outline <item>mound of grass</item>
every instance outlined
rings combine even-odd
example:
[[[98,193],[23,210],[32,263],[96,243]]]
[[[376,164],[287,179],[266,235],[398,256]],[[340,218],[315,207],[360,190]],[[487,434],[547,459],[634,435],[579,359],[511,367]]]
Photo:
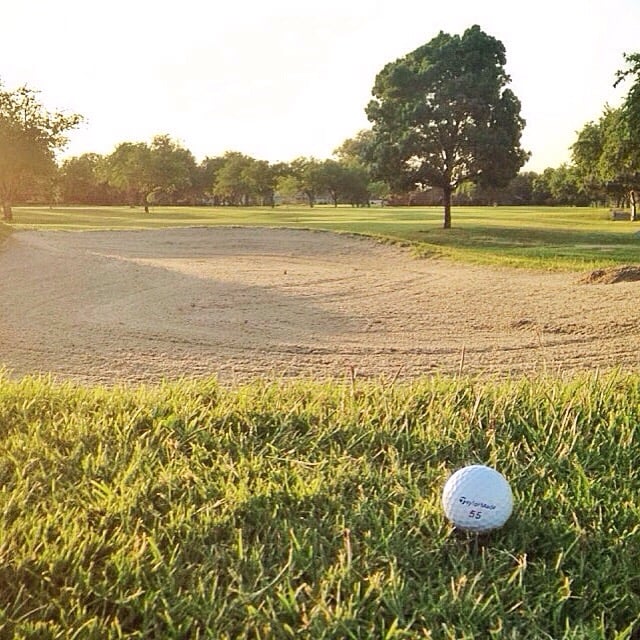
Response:
[[[640,377],[608,375],[562,380],[544,378],[496,383],[471,379],[430,379],[399,386],[381,383],[257,383],[228,390],[211,381],[185,382],[163,386],[107,389],[58,385],[44,378],[0,381],[0,636],[9,638],[632,638],[640,609],[640,469]],[[504,528],[482,539],[456,533],[443,517],[440,504],[441,487],[452,470],[475,461],[495,466],[512,482],[515,512]]]

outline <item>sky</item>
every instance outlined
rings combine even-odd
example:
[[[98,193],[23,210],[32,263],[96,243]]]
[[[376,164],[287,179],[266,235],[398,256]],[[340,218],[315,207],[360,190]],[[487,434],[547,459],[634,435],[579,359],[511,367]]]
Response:
[[[6,0],[2,13],[2,37],[0,41],[0,80],[9,91],[23,85],[39,91],[39,100],[48,110],[81,113],[86,121],[70,134],[63,158],[90,152],[110,154],[120,142],[150,142],[155,135],[166,134],[192,152],[198,161],[234,150],[268,162],[289,161],[301,156],[328,158],[343,141],[370,126],[364,113],[378,71],[433,38],[441,31],[458,35],[474,24],[504,43],[512,89],[521,102],[526,125],[521,143],[532,155],[525,169],[538,171],[570,161],[570,146],[585,123],[598,119],[606,105],[618,106],[629,87],[613,88],[616,71],[624,67],[623,54],[639,51],[640,0],[457,0],[450,2],[439,0],[179,0],[94,0]]]

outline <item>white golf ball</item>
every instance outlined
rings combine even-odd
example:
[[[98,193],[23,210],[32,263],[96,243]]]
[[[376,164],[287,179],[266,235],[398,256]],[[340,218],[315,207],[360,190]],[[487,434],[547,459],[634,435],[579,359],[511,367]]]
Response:
[[[456,528],[477,533],[484,533],[503,526],[511,514],[513,507],[513,498],[511,488],[504,476],[494,469],[483,465],[471,465],[458,470],[446,481],[442,495],[442,502],[444,510],[446,516]]]

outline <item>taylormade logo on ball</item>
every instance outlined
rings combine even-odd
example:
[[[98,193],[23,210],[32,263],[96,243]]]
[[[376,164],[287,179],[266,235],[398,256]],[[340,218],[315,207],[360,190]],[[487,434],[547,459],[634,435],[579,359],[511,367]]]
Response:
[[[492,510],[496,509],[496,504],[489,504],[472,500],[467,499],[467,498],[463,496],[458,499],[460,503],[466,506],[470,506],[479,507]]]

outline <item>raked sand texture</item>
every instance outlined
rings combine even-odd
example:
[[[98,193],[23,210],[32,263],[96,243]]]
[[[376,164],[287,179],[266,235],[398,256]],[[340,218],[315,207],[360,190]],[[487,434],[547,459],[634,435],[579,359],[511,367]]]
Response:
[[[408,250],[352,235],[281,229],[231,228],[191,228],[141,231],[54,232],[50,231],[21,231],[13,233],[0,250],[2,321],[0,325],[0,364],[13,376],[50,372],[56,379],[90,383],[149,382],[186,377],[216,376],[223,382],[243,381],[260,376],[332,378],[352,375],[404,379],[437,372],[498,376],[636,367],[640,361],[639,282],[583,284],[578,273],[558,273],[465,265],[442,260],[416,259]]]

